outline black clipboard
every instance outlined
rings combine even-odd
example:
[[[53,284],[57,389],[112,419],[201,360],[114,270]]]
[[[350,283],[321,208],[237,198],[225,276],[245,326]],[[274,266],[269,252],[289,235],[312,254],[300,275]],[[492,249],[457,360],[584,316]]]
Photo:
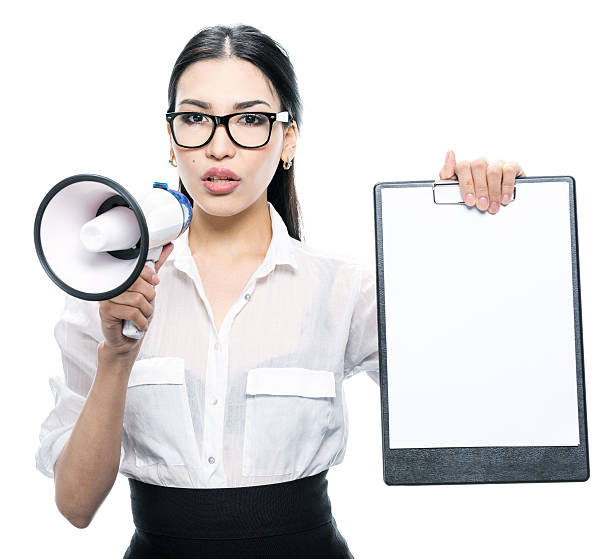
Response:
[[[458,484],[519,482],[587,481],[589,472],[579,270],[575,179],[570,176],[517,177],[512,201],[493,215],[464,204],[457,181],[405,181],[376,183],[373,190],[374,198],[382,439],[384,482],[389,485]]]

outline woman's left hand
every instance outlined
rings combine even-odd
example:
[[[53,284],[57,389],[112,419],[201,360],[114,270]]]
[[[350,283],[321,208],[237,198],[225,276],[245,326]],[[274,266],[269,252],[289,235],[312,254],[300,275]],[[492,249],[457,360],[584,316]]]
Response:
[[[484,156],[471,162],[464,160],[456,162],[453,150],[447,152],[444,164],[439,174],[441,180],[458,180],[465,205],[474,206],[483,211],[488,210],[492,215],[498,211],[500,204],[507,205],[512,198],[513,191],[516,177],[526,176],[524,172],[517,162],[509,162],[498,160],[490,163]]]

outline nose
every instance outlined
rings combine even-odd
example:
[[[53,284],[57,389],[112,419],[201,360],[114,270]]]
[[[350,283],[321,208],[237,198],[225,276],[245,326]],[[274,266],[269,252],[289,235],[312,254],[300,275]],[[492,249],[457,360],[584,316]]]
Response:
[[[221,158],[227,155],[232,155],[235,151],[235,146],[230,138],[224,124],[218,124],[212,138],[209,143],[205,146],[208,155],[217,158]]]

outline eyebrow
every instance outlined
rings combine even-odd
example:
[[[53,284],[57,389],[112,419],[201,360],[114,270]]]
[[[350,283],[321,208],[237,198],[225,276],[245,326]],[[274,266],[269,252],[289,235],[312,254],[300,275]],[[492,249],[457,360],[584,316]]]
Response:
[[[255,105],[264,104],[271,108],[272,108],[270,104],[265,101],[258,99],[255,100],[245,101],[235,103],[233,109],[242,109],[249,108]],[[211,110],[213,106],[209,103],[204,101],[200,101],[195,99],[183,99],[178,105],[187,104],[192,104],[207,110]]]

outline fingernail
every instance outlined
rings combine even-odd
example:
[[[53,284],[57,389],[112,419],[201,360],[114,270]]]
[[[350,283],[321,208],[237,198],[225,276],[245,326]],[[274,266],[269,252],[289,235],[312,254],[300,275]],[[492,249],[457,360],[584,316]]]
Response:
[[[510,195],[506,193],[506,194],[503,195],[502,199],[503,203],[507,203],[510,199]]]
[[[479,200],[480,206],[481,204],[482,209],[485,209],[487,206],[487,198],[485,197],[480,197]]]
[[[499,208],[499,204],[496,202],[492,202],[489,209],[491,213],[495,213],[498,209]]]
[[[472,203],[474,200],[474,195],[472,193],[468,193],[466,196],[467,201],[470,203]]]
[[[158,276],[156,275],[158,274],[153,274],[153,282],[156,284],[160,283],[158,282],[160,281]]]

